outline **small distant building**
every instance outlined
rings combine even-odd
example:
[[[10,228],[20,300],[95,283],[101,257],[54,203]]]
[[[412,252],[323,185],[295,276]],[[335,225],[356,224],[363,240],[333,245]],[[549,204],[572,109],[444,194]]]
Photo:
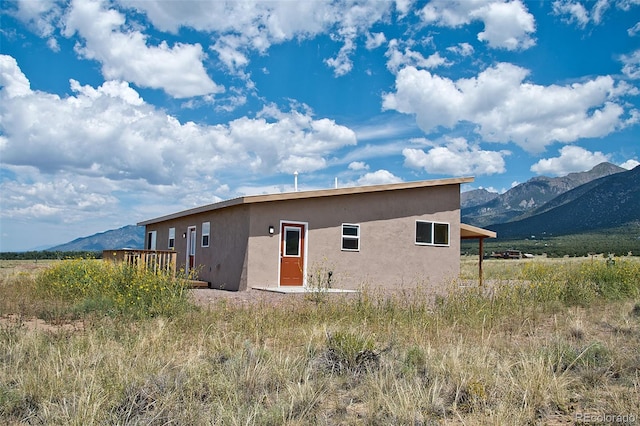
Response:
[[[470,177],[447,179],[241,197],[144,221],[137,225],[145,226],[145,250],[175,250],[178,266],[188,272],[196,271],[198,280],[207,281],[212,288],[240,291],[252,288],[283,290],[303,290],[310,285],[310,277],[324,270],[332,288],[357,289],[363,284],[394,289],[424,285],[442,287],[460,275],[460,238],[489,238],[497,236],[494,232],[460,223],[460,185],[474,180]]]

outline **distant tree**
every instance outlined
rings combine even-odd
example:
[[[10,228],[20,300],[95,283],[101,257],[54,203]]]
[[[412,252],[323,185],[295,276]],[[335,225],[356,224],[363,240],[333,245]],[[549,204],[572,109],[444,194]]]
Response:
[[[88,251],[73,251],[69,252],[55,251],[28,251],[24,252],[0,252],[0,260],[48,260],[78,258],[86,258],[97,259],[102,257],[102,252]]]

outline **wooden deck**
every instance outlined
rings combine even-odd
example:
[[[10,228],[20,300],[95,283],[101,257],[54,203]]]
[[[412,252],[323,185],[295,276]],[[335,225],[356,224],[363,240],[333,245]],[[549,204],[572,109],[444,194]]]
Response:
[[[148,269],[158,273],[165,273],[175,277],[176,275],[176,266],[177,252],[170,250],[148,250],[126,249],[119,249],[115,250],[103,250],[103,259],[113,261],[124,262],[130,265]]]
[[[130,265],[143,268],[154,271],[154,273],[168,274],[176,279],[176,266],[177,252],[168,250],[147,250],[125,249],[119,249],[115,250],[103,250],[103,259],[118,262],[124,262]],[[188,279],[187,281],[189,288],[209,288],[209,282],[193,279]]]

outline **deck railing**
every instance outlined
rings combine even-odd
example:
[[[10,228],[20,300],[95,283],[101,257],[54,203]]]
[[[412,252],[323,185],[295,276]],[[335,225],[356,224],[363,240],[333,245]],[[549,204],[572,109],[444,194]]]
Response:
[[[177,254],[175,251],[163,250],[149,250],[127,249],[119,249],[115,250],[103,250],[103,259],[115,261],[124,262],[132,266],[144,268],[151,270],[155,273],[165,273],[175,277],[176,275],[176,264]]]

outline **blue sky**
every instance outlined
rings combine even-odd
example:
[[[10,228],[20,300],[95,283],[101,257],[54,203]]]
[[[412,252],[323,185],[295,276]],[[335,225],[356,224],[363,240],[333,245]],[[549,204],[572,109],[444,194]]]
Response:
[[[294,171],[298,171],[300,190],[332,187],[336,177],[341,187],[473,175],[477,180],[462,190],[481,188],[502,192],[537,175],[555,176],[589,169],[604,160],[632,169],[640,158],[640,0],[534,1],[461,0],[457,1],[167,1],[139,0],[58,2],[57,0],[2,1],[0,36],[0,251],[15,251],[56,244],[188,208],[248,194],[292,191]]]

